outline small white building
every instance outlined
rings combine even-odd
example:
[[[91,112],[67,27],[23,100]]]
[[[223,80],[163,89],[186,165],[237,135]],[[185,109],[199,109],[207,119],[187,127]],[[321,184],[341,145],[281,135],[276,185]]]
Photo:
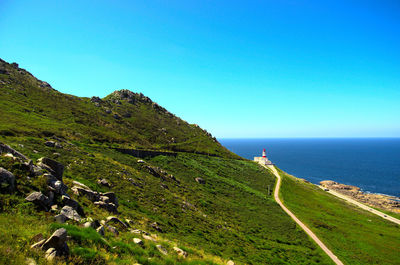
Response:
[[[266,151],[264,147],[262,154],[262,157],[254,157],[254,161],[255,161],[261,164],[268,165],[272,165],[272,162],[268,160],[268,158],[266,156]]]

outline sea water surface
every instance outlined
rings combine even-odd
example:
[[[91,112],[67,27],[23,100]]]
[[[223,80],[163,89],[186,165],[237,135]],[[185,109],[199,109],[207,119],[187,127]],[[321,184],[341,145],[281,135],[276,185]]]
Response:
[[[323,180],[333,180],[345,184],[358,186],[364,191],[369,192],[400,196],[400,138],[316,138],[312,139],[308,138],[294,138],[278,139],[274,138],[266,139],[228,139],[218,139],[220,143],[233,152],[245,158],[252,160],[254,156],[261,156],[262,149],[266,148],[268,158],[278,167],[292,175],[308,180],[316,184]]]

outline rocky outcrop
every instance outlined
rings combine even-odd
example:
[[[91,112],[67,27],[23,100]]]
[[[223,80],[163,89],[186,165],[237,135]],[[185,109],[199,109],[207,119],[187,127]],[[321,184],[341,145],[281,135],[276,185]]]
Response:
[[[97,206],[106,210],[112,213],[118,213],[117,209],[118,207],[118,201],[114,192],[110,192],[102,193],[90,190],[85,186],[87,189],[77,186],[75,186],[71,189],[75,192],[74,193],[81,196],[85,196],[90,200]]]
[[[364,192],[358,187],[350,185],[347,185],[336,182],[329,180],[321,181],[320,184],[323,187],[329,190],[330,189],[345,195],[357,201],[368,205],[372,207],[379,208],[385,210],[391,211],[396,213],[400,213],[400,198],[393,196],[381,194],[368,193]]]
[[[15,190],[16,184],[15,176],[12,173],[5,169],[1,167],[0,168],[0,191],[12,192]]]

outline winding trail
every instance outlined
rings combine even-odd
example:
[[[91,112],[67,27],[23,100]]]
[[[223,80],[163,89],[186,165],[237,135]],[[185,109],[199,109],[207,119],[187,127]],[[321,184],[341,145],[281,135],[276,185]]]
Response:
[[[279,197],[279,192],[281,184],[281,178],[279,174],[274,165],[265,165],[261,164],[264,168],[270,169],[277,178],[277,180],[274,193],[274,197],[276,201],[285,212],[304,230],[321,248],[333,261],[335,264],[339,265],[343,265],[343,264],[339,259],[338,257],[334,255],[332,251],[328,249],[322,241],[303,223],[287,208],[284,205],[281,201]]]

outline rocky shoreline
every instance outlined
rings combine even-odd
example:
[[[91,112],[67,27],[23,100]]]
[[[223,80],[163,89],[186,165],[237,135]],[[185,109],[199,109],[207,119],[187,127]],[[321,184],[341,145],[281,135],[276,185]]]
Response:
[[[357,201],[365,204],[369,206],[389,211],[400,214],[400,198],[398,197],[388,195],[372,193],[364,192],[358,187],[355,186],[342,184],[334,181],[328,180],[319,182],[321,186],[327,189],[333,190],[342,194],[348,196]]]

